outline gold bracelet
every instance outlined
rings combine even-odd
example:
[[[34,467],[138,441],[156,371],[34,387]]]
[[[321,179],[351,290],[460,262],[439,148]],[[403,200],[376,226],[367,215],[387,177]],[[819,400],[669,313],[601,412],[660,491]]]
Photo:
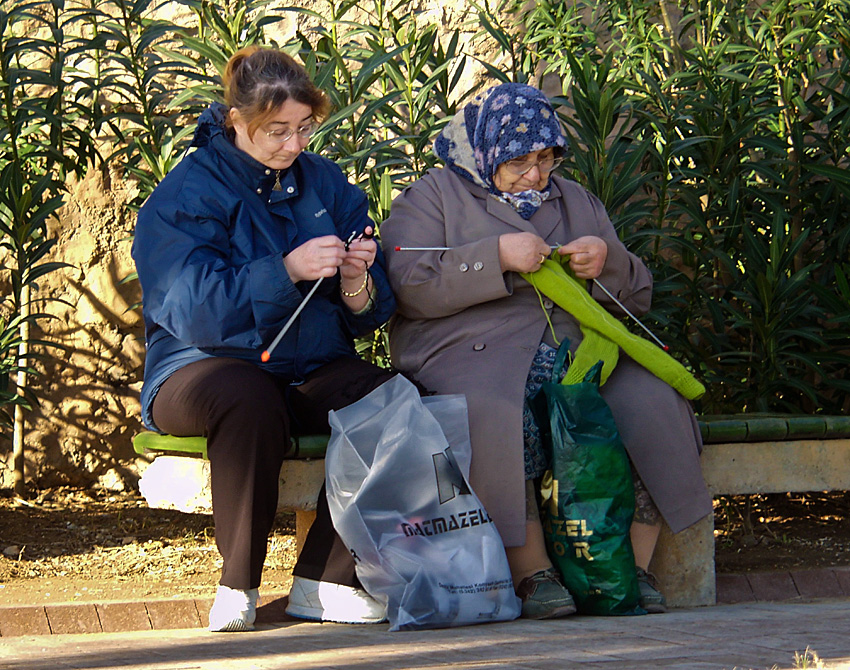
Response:
[[[340,282],[340,290],[342,295],[346,297],[355,297],[359,295],[364,291],[367,286],[369,277],[369,273],[367,269],[364,275],[364,281],[362,285],[354,292],[348,292],[343,289]]]

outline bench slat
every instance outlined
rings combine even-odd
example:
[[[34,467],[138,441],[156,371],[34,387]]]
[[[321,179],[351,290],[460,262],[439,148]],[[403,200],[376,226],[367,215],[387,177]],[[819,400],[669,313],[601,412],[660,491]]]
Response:
[[[752,413],[732,415],[704,415],[697,417],[704,443],[723,443],[815,439],[837,439],[850,437],[850,416],[763,414]]]
[[[150,431],[142,431],[133,438],[133,444],[135,452],[143,455],[150,451],[159,451],[176,452],[199,455],[205,459],[207,458],[207,441],[205,437],[197,436],[180,437],[164,434],[160,434]]]
[[[850,416],[758,414],[702,415],[697,418],[704,443],[735,443],[811,439],[836,439],[850,437]],[[207,458],[206,438],[197,436],[183,437],[164,435],[145,430],[133,438],[134,450],[141,455],[152,451],[184,453]],[[285,459],[308,459],[324,457],[329,435],[310,435],[293,438],[293,448],[287,452]]]
[[[135,452],[143,455],[149,452],[164,452],[186,454],[192,454],[207,460],[207,438],[199,436],[191,436],[181,437],[149,431],[142,431],[132,439]],[[292,437],[292,448],[285,454],[285,459],[307,459],[324,458],[329,438],[327,434]]]

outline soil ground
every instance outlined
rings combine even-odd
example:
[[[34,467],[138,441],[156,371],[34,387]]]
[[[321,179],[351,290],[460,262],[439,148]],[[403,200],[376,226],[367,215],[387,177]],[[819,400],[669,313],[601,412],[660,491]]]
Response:
[[[850,566],[850,498],[846,492],[828,492],[824,493],[802,493],[720,497],[715,500],[715,539],[717,572],[730,574],[803,568]]]
[[[0,605],[67,602],[122,601],[214,596],[221,567],[221,559],[215,545],[212,516],[149,508],[138,493],[117,493],[67,488],[41,490],[27,501],[0,493]],[[295,561],[294,515],[280,515],[270,536],[261,592],[288,592],[291,582],[291,570]]]
[[[0,492],[0,606],[40,603],[145,600],[164,598],[213,597],[222,562],[215,546],[212,517],[149,508],[138,494],[103,492],[70,488],[42,490],[25,500]],[[844,493],[782,494],[721,498],[716,501],[716,560],[719,573],[733,573],[850,565],[850,502]],[[271,536],[261,592],[287,592],[291,583],[291,571],[295,558],[294,515],[279,515]]]

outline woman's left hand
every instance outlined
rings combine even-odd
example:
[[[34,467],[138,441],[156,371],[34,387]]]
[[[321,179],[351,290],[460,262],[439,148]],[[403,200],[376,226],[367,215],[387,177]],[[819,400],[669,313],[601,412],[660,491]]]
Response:
[[[351,280],[360,279],[361,281],[364,274],[371,266],[374,263],[377,251],[377,243],[370,237],[368,238],[360,237],[351,242],[339,269],[341,278]],[[371,235],[373,230],[371,225],[364,230],[364,235]]]
[[[583,236],[557,249],[559,255],[570,255],[569,264],[577,278],[585,280],[596,279],[601,273],[607,259],[608,247],[604,239],[594,236]]]

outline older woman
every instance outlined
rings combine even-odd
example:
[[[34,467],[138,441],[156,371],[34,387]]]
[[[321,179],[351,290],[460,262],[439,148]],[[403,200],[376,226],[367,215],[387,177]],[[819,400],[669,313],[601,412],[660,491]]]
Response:
[[[548,467],[539,443],[539,432],[525,400],[550,376],[557,344],[567,340],[574,351],[583,337],[575,319],[547,299],[543,301],[519,273],[533,272],[558,244],[578,279],[598,279],[631,313],[642,314],[649,309],[652,285],[649,270],[620,241],[600,202],[576,183],[553,174],[566,144],[560,124],[546,97],[534,87],[509,82],[483,92],[454,117],[435,142],[435,151],[447,167],[432,170],[397,197],[381,230],[391,283],[400,306],[389,327],[393,363],[432,391],[467,395],[473,448],[471,483],[500,530],[526,618],[552,618],[574,612],[574,604],[547,557],[532,482]],[[631,532],[643,605],[650,612],[664,611],[664,600],[647,571],[663,518],[676,533],[711,512],[711,502],[699,466],[700,435],[690,406],[676,391],[622,353],[617,366],[600,391],[612,410],[637,475],[637,511]],[[590,282],[590,293],[611,313],[623,315],[616,303]]]
[[[392,375],[357,358],[352,338],[372,331],[390,316],[396,307],[374,239],[364,194],[348,183],[335,163],[303,150],[330,106],[325,95],[312,84],[303,67],[281,51],[248,47],[231,57],[225,75],[225,105],[213,104],[200,118],[192,152],[162,181],[139,212],[133,253],[142,287],[147,353],[142,400],[144,421],[151,429],[178,435],[207,435],[216,541],[223,558],[222,575],[210,616],[211,631],[231,631],[252,629],[269,533],[276,513],[280,466],[292,435],[328,432],[327,413],[361,398]],[[318,516],[296,565],[288,612],[304,618],[351,622],[382,621],[384,609],[358,586],[351,556],[333,531],[324,495],[320,496]],[[302,306],[297,319],[269,355],[263,353]]]

